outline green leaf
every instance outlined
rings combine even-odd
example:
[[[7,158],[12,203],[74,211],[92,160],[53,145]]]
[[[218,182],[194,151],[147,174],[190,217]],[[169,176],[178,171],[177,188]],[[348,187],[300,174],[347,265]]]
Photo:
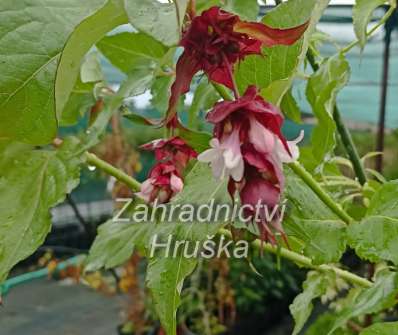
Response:
[[[364,290],[358,295],[354,301],[354,303],[340,311],[337,316],[330,331],[326,335],[332,335],[334,331],[343,326],[351,319],[367,314],[374,314],[395,306],[397,302],[398,284],[398,277],[397,273],[390,272],[386,270],[383,270],[378,273],[376,280],[372,287]]]
[[[80,74],[81,81],[84,83],[94,83],[99,82],[104,80],[104,76],[102,72],[101,65],[98,57],[98,53],[94,52],[92,52],[87,55],[81,67]]]
[[[89,17],[80,23],[68,40],[63,51],[58,67],[55,87],[56,109],[58,118],[60,118],[63,111],[68,101],[77,79],[79,75],[81,62],[85,55],[91,48],[96,43],[108,32],[116,27],[125,23],[128,21],[123,5],[122,0],[110,0],[101,2],[105,4]]]
[[[369,23],[372,18],[372,15],[375,9],[382,5],[387,1],[384,0],[356,0],[353,10],[353,18],[354,30],[357,37],[362,50],[365,46],[367,41],[367,37],[366,35],[367,31],[367,27]]]
[[[345,224],[337,217],[302,180],[287,167],[285,171],[286,180],[285,197],[287,201],[288,212],[285,214],[284,227],[289,238],[293,238],[302,243],[302,247],[297,250],[312,259],[315,264],[321,264],[333,262],[337,262],[341,257],[346,248],[347,241]]]
[[[151,37],[143,33],[137,33],[123,32],[118,34],[104,37],[96,45],[101,52],[111,63],[122,71],[127,73],[135,68],[146,60],[150,63],[155,62],[159,62],[165,56],[167,49],[162,44]]]
[[[94,89],[94,83],[83,83],[79,77],[72,91],[68,101],[63,111],[60,122],[60,126],[71,126],[77,123],[80,117],[81,117],[95,104]]]
[[[285,116],[296,123],[301,123],[301,112],[299,107],[292,93],[291,88],[283,97],[281,104],[281,109]]]
[[[367,211],[367,216],[377,215],[386,216],[398,219],[398,200],[397,196],[398,192],[398,180],[394,180],[384,184],[372,198]]]
[[[175,0],[174,3],[161,3],[155,0],[125,0],[125,7],[131,24],[137,29],[153,37],[167,46],[172,46],[177,44],[180,39],[181,28],[187,7],[188,1],[186,0]]]
[[[343,55],[339,54],[330,58],[323,63],[318,71],[312,75],[308,82],[306,92],[307,98],[318,121],[317,125],[313,131],[312,139],[314,156],[320,164],[325,160],[325,156],[329,155],[336,145],[335,130],[336,132],[336,125],[333,118],[334,109],[338,92],[347,84],[350,74],[350,69],[349,64]]]
[[[326,312],[328,313],[324,313],[313,323],[311,325],[305,333],[305,335],[317,335],[324,334],[327,330],[331,328],[336,317],[334,314],[330,313]],[[335,335],[353,335],[357,334],[345,329],[338,329],[332,334]]]
[[[222,8],[238,15],[243,19],[253,21],[257,21],[257,20],[259,13],[260,8],[257,0],[227,0],[226,6],[225,4]]]
[[[303,292],[298,295],[290,306],[290,311],[295,321],[295,326],[293,331],[293,335],[295,335],[299,333],[305,324],[311,314],[313,307],[312,300],[321,296],[326,293],[327,288],[329,284],[329,275],[327,274],[316,272],[309,272],[306,280],[303,284]]]
[[[398,266],[398,219],[380,216],[372,216],[364,219],[359,223],[355,223],[349,226],[348,231],[348,243],[356,251],[357,255],[364,259],[374,262],[378,262],[384,260],[391,261]]]
[[[199,116],[199,111],[206,111],[214,106],[214,104],[221,98],[215,90],[213,85],[209,84],[210,83],[206,81],[202,81],[195,90],[194,97],[191,105],[188,112],[189,118],[188,122],[188,126],[192,128],[196,128],[198,124]]]
[[[346,249],[347,242],[346,225],[340,221],[332,220],[307,220],[294,217],[292,220],[287,220],[284,226],[289,237],[295,237],[304,243],[303,251],[305,255],[312,259],[313,264],[335,263],[339,261]]]
[[[398,202],[397,198],[398,190],[398,181],[394,180],[382,185],[370,202],[365,218],[359,223],[354,224],[349,227],[348,234],[350,246],[355,249],[357,254],[362,258],[370,260],[375,262],[383,260],[391,261],[398,266]]]
[[[180,295],[184,279],[193,271],[197,263],[197,258],[186,258],[181,252],[175,257],[160,255],[150,259],[147,272],[147,284],[152,292],[157,313],[160,318],[163,327],[168,335],[175,335],[177,326],[176,321],[176,313],[177,309],[180,304]],[[189,200],[189,204],[198,205],[208,204],[211,199],[215,199],[216,204],[218,199],[223,199],[222,203],[230,203],[229,197],[226,191],[226,181],[214,181],[210,168],[206,165],[197,163],[185,180],[184,190],[172,201],[171,205],[186,204]],[[174,241],[189,241],[193,243],[202,241],[206,239],[208,235],[214,235],[223,223],[213,222],[204,224],[197,222],[191,222],[189,223],[179,223],[167,225],[163,235],[166,236],[171,235]]]
[[[126,262],[131,256],[136,248],[141,251],[145,251],[150,234],[156,228],[153,224],[145,222],[146,223],[128,223],[116,222],[110,220],[99,227],[97,236],[90,250],[89,255],[86,261],[85,271],[95,271],[103,268],[108,269],[116,267]]]
[[[174,81],[174,76],[164,76],[162,77],[158,77],[155,79],[151,88],[152,99],[151,100],[152,106],[158,110],[158,111],[163,113],[167,110],[170,93],[171,86]]]
[[[294,76],[299,66],[303,62],[307,52],[311,37],[317,24],[328,4],[329,0],[294,0],[285,2],[267,13],[263,20],[265,24],[278,28],[288,28],[302,24],[310,19],[309,26],[302,39],[291,46],[278,46],[264,49],[265,56],[249,56],[236,67],[236,79],[239,90],[242,92],[250,85],[255,85],[261,89],[267,88],[272,83],[278,80],[287,79],[286,85],[276,100],[280,101],[283,96],[292,84]]]
[[[78,185],[80,172],[79,166],[82,160],[76,153],[77,143],[68,141],[64,142],[63,146],[58,151],[42,150],[36,150],[29,146],[12,142],[0,141],[0,251],[0,283],[4,280],[13,266],[30,255],[42,244],[50,229],[51,223],[50,208],[62,202],[66,194]]]
[[[384,323],[377,323],[367,328],[360,333],[360,335],[398,335],[398,322],[386,322]]]
[[[209,147],[209,143],[212,137],[212,135],[208,133],[191,130],[192,129],[182,128],[184,129],[179,129],[179,136],[183,139],[184,139],[187,144],[193,148],[196,152],[200,153],[208,149]]]
[[[57,124],[57,116],[55,109],[54,87],[57,67],[63,48],[69,36],[77,25],[84,19],[94,13],[104,5],[104,0],[83,1],[79,0],[60,1],[46,0],[39,1],[33,0],[1,0],[0,5],[0,136],[37,145],[47,144],[56,136]],[[72,80],[70,91],[72,90],[77,77]]]

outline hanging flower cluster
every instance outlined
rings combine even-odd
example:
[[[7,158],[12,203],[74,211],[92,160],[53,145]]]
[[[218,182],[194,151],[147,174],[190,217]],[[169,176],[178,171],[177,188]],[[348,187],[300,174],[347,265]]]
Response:
[[[207,116],[207,120],[214,125],[214,137],[211,141],[212,148],[200,154],[197,160],[210,163],[215,177],[220,178],[229,177],[229,191],[232,197],[238,190],[242,204],[247,206],[246,215],[253,218],[256,205],[272,209],[280,202],[280,198],[284,185],[284,179],[282,163],[292,162],[298,158],[299,152],[297,145],[302,139],[303,133],[294,141],[287,141],[282,134],[281,129],[284,119],[280,111],[274,106],[266,101],[259,95],[255,86],[250,86],[242,97],[234,101],[226,101],[217,103]],[[266,222],[265,212],[260,211],[259,222],[260,229],[264,236],[273,236]],[[273,222],[277,230],[282,230]]]
[[[171,96],[167,113],[167,125],[176,117],[176,108],[180,96],[189,91],[191,81],[194,75],[201,70],[205,72],[211,81],[224,85],[231,89],[235,90],[233,75],[233,67],[236,62],[242,60],[248,55],[256,54],[261,55],[263,46],[269,47],[277,45],[290,45],[296,42],[307,28],[308,23],[289,29],[275,29],[261,23],[240,21],[239,16],[229,13],[217,7],[213,7],[193,18],[191,23],[183,35],[180,45],[185,49],[177,63],[176,70],[176,79],[171,89]]]
[[[167,140],[162,139],[151,142],[142,146],[143,149],[154,151],[156,160],[159,161],[150,171],[147,180],[141,185],[141,191],[137,195],[147,202],[152,203],[157,199],[158,203],[168,203],[172,197],[183,189],[183,172],[190,160],[197,157],[197,153],[180,138],[178,137],[173,137]]]
[[[197,72],[202,71],[208,76],[209,80],[226,86],[235,92],[235,101],[218,102],[207,116],[206,120],[214,125],[214,136],[210,143],[211,148],[202,153],[197,157],[199,161],[210,163],[215,178],[229,178],[228,190],[233,198],[237,191],[243,205],[253,209],[257,205],[273,207],[279,203],[284,186],[284,179],[282,163],[291,162],[297,159],[299,155],[297,144],[302,139],[303,133],[294,141],[287,141],[281,131],[284,119],[278,108],[267,102],[259,95],[258,89],[254,86],[249,87],[243,96],[239,96],[234,79],[234,65],[248,55],[255,54],[261,55],[262,46],[290,45],[297,41],[307,28],[307,23],[290,29],[275,29],[260,23],[252,23],[243,21],[236,15],[227,12],[217,7],[213,7],[199,15],[194,17],[184,33],[180,45],[184,47],[184,51],[177,63],[176,78],[171,90],[171,95],[165,125],[173,129],[179,125],[176,110],[179,97],[188,91],[193,77]],[[140,196],[151,203],[156,198],[161,202],[166,202],[183,188],[182,172],[190,160],[198,155],[179,136],[166,140],[158,140],[145,145],[144,149],[153,150],[159,163],[150,171],[148,180],[143,183]],[[268,223],[266,217],[260,215],[256,220],[264,239],[275,242],[273,230],[282,231],[278,221]],[[249,209],[244,213],[249,217],[253,218],[253,210]]]

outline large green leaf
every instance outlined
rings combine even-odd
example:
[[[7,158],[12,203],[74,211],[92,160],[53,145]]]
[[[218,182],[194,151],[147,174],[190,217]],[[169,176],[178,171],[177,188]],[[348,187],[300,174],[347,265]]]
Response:
[[[20,261],[32,254],[43,242],[50,229],[51,221],[49,209],[62,201],[65,197],[79,182],[79,165],[81,161],[80,155],[76,155],[76,143],[65,142],[63,146],[58,151],[36,150],[27,145],[2,141],[0,147],[0,252],[0,282],[4,280],[11,268]]]
[[[124,32],[119,34],[103,37],[96,45],[101,52],[111,63],[122,71],[127,73],[143,62],[144,59],[151,63],[151,61],[158,62],[163,58],[167,50],[162,44],[151,37],[143,33],[134,33]]]
[[[110,220],[99,227],[97,236],[90,250],[85,269],[88,271],[94,271],[102,268],[109,269],[121,265],[129,259],[135,250],[145,251],[150,234],[156,228],[150,223],[124,223]]]
[[[373,314],[395,306],[397,302],[398,284],[398,274],[384,270],[378,273],[376,280],[372,287],[364,290],[358,295],[354,301],[354,303],[340,311],[331,328],[327,335],[332,335],[334,331],[347,323],[350,319],[367,314]]]
[[[80,66],[84,56],[96,42],[100,40],[105,34],[116,27],[125,23],[128,21],[123,5],[122,0],[110,0],[103,2],[104,6],[100,8],[91,16],[80,23],[68,40],[62,53],[58,66],[55,87],[56,111],[59,119],[63,111],[72,92],[79,75]]]
[[[82,1],[78,0],[59,1],[47,0],[2,0],[0,6],[0,136],[39,145],[48,143],[56,136],[57,122],[55,110],[54,88],[57,66],[61,54],[68,37],[76,26],[84,19],[94,13],[105,4],[105,0]],[[72,91],[76,78],[74,78],[71,88]]]
[[[398,335],[398,322],[386,322],[384,323],[377,323],[367,328],[360,333],[360,335]]]
[[[307,52],[311,36],[314,31],[317,24],[328,4],[330,0],[323,0],[319,1],[313,0],[292,0],[282,4],[267,13],[263,20],[264,23],[276,28],[289,28],[303,23],[310,20],[309,26],[302,39],[291,46],[278,46],[264,49],[265,56],[249,56],[237,66],[236,77],[238,88],[242,92],[250,85],[255,85],[261,89],[265,89],[275,81],[287,79],[283,88],[280,92],[280,98],[275,100],[280,100],[291,85],[295,74],[299,66],[303,61]]]
[[[398,265],[398,219],[380,216],[372,216],[362,220],[360,223],[355,223],[349,226],[348,231],[348,241],[350,246],[355,249],[357,255],[364,259],[374,262],[385,260],[391,261]]]
[[[323,63],[318,71],[312,75],[308,82],[306,92],[307,98],[318,121],[317,125],[313,131],[312,137],[313,149],[313,155],[319,163],[323,162],[334,148],[336,144],[336,139],[335,135],[336,127],[333,117],[337,94],[348,82],[350,74],[350,69],[349,64],[343,55],[339,54],[328,59]]]
[[[188,2],[187,0],[176,0],[172,3],[161,3],[155,0],[125,0],[125,7],[130,21],[133,26],[139,30],[153,37],[164,44],[168,46],[176,45],[179,41],[180,37],[181,29]]]
[[[334,263],[339,261],[346,249],[347,241],[346,226],[343,222],[335,220],[328,220],[300,219],[294,216],[292,220],[288,220],[285,225],[285,227],[289,237],[294,237],[303,243],[303,250],[304,254],[311,258],[314,264]]]
[[[356,0],[353,10],[353,21],[355,33],[358,39],[359,39],[360,45],[362,49],[365,47],[367,40],[366,34],[368,25],[372,17],[374,10],[378,7],[382,5],[387,1],[383,0]]]
[[[375,262],[383,260],[391,261],[398,265],[398,201],[397,197],[398,191],[398,181],[390,181],[382,186],[372,198],[367,211],[366,216],[361,222],[350,226],[348,232],[350,246],[355,249],[357,254],[361,257]]]
[[[168,335],[176,335],[176,315],[177,309],[180,304],[180,294],[184,280],[194,269],[197,263],[197,258],[185,258],[183,253],[179,252],[176,257],[168,257],[164,253],[150,259],[147,272],[147,284],[152,292],[154,299],[155,307],[162,324]],[[207,204],[213,199],[218,203],[229,203],[226,188],[226,181],[214,181],[210,168],[206,165],[197,163],[186,179],[184,189],[172,202],[171,205],[184,204],[192,204],[197,206]],[[191,241],[192,243],[199,242],[216,233],[222,223],[218,222],[200,223],[195,221],[188,223],[178,223],[170,225],[166,225],[163,234],[165,236],[171,235],[174,241]]]
[[[290,311],[295,321],[295,326],[293,331],[293,335],[298,334],[303,327],[306,322],[311,314],[313,307],[312,300],[321,296],[326,292],[328,286],[330,281],[329,274],[322,273],[316,272],[309,272],[306,280],[303,284],[303,292],[298,295],[290,306]]]
[[[387,183],[382,186],[372,198],[367,211],[367,216],[377,215],[386,216],[398,219],[398,196],[397,198],[398,190],[398,180],[394,180]]]
[[[302,180],[289,169],[285,169],[286,183],[285,196],[287,200],[288,211],[285,215],[284,228],[289,238],[293,238],[297,241],[301,242],[301,247],[297,251],[303,252],[307,256],[312,259],[315,264],[320,264],[334,262],[338,262],[346,248],[347,241],[345,224],[336,216]]]

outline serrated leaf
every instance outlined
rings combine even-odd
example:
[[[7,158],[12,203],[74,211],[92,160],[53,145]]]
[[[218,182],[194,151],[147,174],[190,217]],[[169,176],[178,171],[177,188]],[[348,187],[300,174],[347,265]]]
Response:
[[[310,19],[309,25],[302,39],[291,46],[278,46],[264,49],[265,56],[249,56],[237,66],[235,76],[239,90],[242,92],[250,85],[255,85],[261,89],[268,87],[272,82],[284,79],[289,79],[286,88],[280,94],[280,98],[275,99],[279,101],[292,84],[294,76],[297,71],[299,65],[303,62],[309,46],[311,36],[314,31],[316,26],[324,11],[328,7],[329,0],[323,0],[319,1],[313,0],[297,0],[285,2],[267,13],[263,20],[264,23],[277,28],[288,28],[302,24]]]
[[[156,310],[163,327],[168,335],[175,335],[177,326],[176,321],[176,313],[177,309],[180,304],[180,294],[184,280],[194,269],[197,263],[197,258],[185,258],[183,253],[179,252],[176,257],[162,255],[158,255],[150,260],[147,272],[147,284],[153,295]],[[198,205],[208,204],[211,199],[215,199],[216,204],[219,198],[226,199],[221,203],[230,203],[226,191],[226,181],[214,181],[209,167],[204,164],[197,163],[185,180],[184,190],[172,201],[171,205],[186,204],[189,200],[189,204]],[[166,236],[171,235],[174,241],[189,241],[193,243],[202,241],[206,239],[208,235],[214,235],[218,230],[222,223],[213,222],[204,224],[196,222],[167,225],[164,234]]]
[[[361,332],[360,335],[398,335],[398,322],[386,322],[384,323],[377,323],[372,325]]]
[[[159,62],[165,55],[167,51],[167,48],[150,36],[143,33],[122,32],[118,34],[107,36],[101,39],[96,45],[101,52],[111,63],[122,71],[127,73],[135,68],[145,60],[149,63],[154,62]]]
[[[338,313],[331,329],[326,335],[332,335],[334,331],[345,325],[350,319],[367,314],[373,314],[395,306],[397,302],[398,284],[398,277],[397,273],[390,272],[386,270],[384,270],[378,273],[376,280],[372,287],[364,290],[357,296],[352,305],[345,308]]]
[[[367,31],[367,27],[372,17],[374,10],[385,3],[385,0],[356,0],[353,9],[353,20],[354,30],[362,50],[365,46],[367,41],[367,37],[366,35]]]
[[[126,223],[116,222],[110,220],[99,227],[97,236],[90,250],[89,255],[86,261],[85,271],[95,271],[103,268],[108,269],[116,267],[126,262],[131,256],[135,250],[144,251],[151,232],[156,228],[151,222],[139,223]]]
[[[4,280],[13,266],[30,255],[42,244],[50,229],[51,224],[50,209],[62,201],[69,192],[78,185],[80,172],[79,166],[82,160],[80,155],[76,155],[76,143],[66,141],[58,151],[42,150],[36,150],[30,146],[11,142],[1,142],[0,166],[0,248],[2,252],[0,256],[0,283]]]
[[[77,25],[83,20],[94,13],[104,5],[104,0],[83,1],[75,0],[56,2],[49,0],[38,1],[34,0],[2,0],[0,5],[0,136],[37,145],[48,144],[55,137],[57,128],[57,116],[55,109],[54,87],[57,67],[63,48],[69,36]],[[70,91],[72,90],[77,77],[72,80]]]
[[[313,307],[312,300],[313,300],[323,295],[326,291],[329,284],[329,275],[324,273],[316,272],[309,272],[306,280],[303,284],[303,292],[298,295],[290,306],[290,311],[295,321],[295,326],[292,334],[295,335],[299,333],[305,324],[311,314]]]
[[[59,119],[68,101],[77,79],[79,75],[81,62],[86,53],[90,50],[92,46],[96,43],[107,33],[116,27],[125,23],[128,21],[122,0],[109,0],[103,1],[103,6],[78,25],[69,38],[65,46],[60,59],[57,71],[55,86],[56,110]]]
[[[312,259],[313,264],[337,263],[339,261],[346,249],[347,242],[346,225],[340,221],[332,220],[311,220],[299,219],[294,216],[291,220],[287,220],[284,226],[289,237],[295,237],[304,243],[303,251],[305,255]]]
[[[151,36],[162,43],[167,46],[171,46],[175,45],[179,42],[182,24],[187,7],[188,1],[186,0],[175,0],[174,3],[161,3],[155,0],[125,0],[125,7],[131,24],[137,29]]]
[[[286,184],[285,193],[284,195],[287,200],[287,211],[283,225],[288,237],[297,239],[304,245],[297,251],[302,252],[307,256],[312,259],[314,263],[319,264],[337,262],[341,257],[346,248],[347,240],[345,225],[319,198],[298,176],[293,173],[290,169],[285,168]]]
[[[398,265],[398,219],[380,216],[373,216],[363,219],[361,222],[350,225],[348,229],[348,236],[349,244],[361,258],[376,262],[384,260],[392,261],[394,264]]]
[[[349,227],[348,234],[350,246],[355,249],[357,254],[362,258],[370,260],[375,262],[383,260],[391,261],[395,264],[398,264],[398,203],[397,195],[398,193],[398,181],[394,180],[382,185],[371,200],[365,218],[359,223],[354,224]]]
[[[320,163],[324,161],[325,156],[329,155],[336,145],[336,140],[335,136],[336,126],[333,117],[337,94],[348,82],[350,74],[350,69],[349,64],[343,55],[339,54],[328,59],[320,66],[319,70],[312,75],[308,82],[306,92],[307,98],[318,121],[317,125],[313,131],[312,139],[314,156]]]
[[[373,197],[368,207],[367,216],[379,215],[393,218],[398,219],[398,196],[397,198],[398,190],[398,180],[393,180],[383,185]]]

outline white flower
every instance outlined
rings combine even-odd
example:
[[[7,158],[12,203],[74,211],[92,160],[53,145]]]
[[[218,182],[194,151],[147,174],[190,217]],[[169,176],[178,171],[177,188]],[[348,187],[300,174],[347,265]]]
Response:
[[[287,142],[291,155],[287,152],[285,147],[282,142],[278,139],[275,144],[275,152],[277,156],[282,163],[291,163],[297,160],[298,160],[300,154],[298,145],[297,144],[301,142],[304,138],[304,130],[301,130],[299,135],[295,140],[291,141],[287,141]]]
[[[212,164],[211,165],[214,177],[218,179],[222,179],[227,176],[231,176],[235,181],[239,181],[243,178],[244,166],[243,158],[240,151],[239,134],[237,131],[236,134],[233,133],[221,144],[217,138],[213,138],[210,142],[211,149],[206,150],[197,157],[199,161]]]

